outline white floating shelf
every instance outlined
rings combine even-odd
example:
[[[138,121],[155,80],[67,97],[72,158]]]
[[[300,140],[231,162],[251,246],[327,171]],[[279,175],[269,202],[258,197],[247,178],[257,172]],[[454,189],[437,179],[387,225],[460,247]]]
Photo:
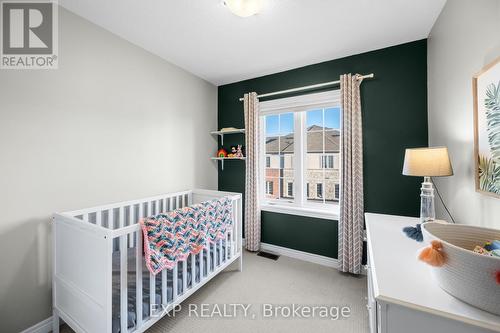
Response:
[[[227,160],[246,160],[246,157],[211,157],[211,159],[217,161],[221,161],[221,169],[224,170],[224,161]]]
[[[223,145],[224,137],[224,135],[231,134],[243,134],[245,133],[245,129],[233,129],[235,130],[219,131],[212,131],[211,134],[213,135],[217,135],[221,137],[221,145]]]
[[[211,157],[212,160],[244,160],[247,158],[245,157]]]
[[[216,135],[234,134],[241,133],[245,133],[245,129],[233,129],[235,130],[221,131],[212,131],[211,134]]]

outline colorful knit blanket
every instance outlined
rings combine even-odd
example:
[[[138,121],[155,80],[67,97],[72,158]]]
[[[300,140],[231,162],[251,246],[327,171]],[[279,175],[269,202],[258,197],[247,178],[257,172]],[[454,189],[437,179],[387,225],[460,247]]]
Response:
[[[165,269],[172,269],[178,261],[185,261],[190,254],[197,254],[209,244],[225,238],[227,231],[231,229],[233,223],[232,214],[233,210],[231,198],[224,197],[219,199],[211,200],[141,219],[140,223],[143,234],[146,265],[151,273],[155,275]]]

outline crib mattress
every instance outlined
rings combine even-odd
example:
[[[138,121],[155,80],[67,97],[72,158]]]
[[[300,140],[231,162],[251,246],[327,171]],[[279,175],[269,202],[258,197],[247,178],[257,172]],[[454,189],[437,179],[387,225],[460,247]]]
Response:
[[[128,260],[127,265],[127,277],[128,283],[127,287],[128,309],[128,328],[133,328],[136,323],[136,272],[135,268],[136,262],[136,248],[129,248],[127,255]],[[114,333],[120,332],[120,252],[116,250],[113,254],[113,321],[112,325]],[[149,318],[150,306],[150,274],[143,259],[142,272],[143,296],[142,305],[143,319]],[[186,285],[190,287],[192,282],[191,263],[191,255],[185,262],[179,262],[177,281],[177,295],[183,294],[183,280],[182,271],[183,265],[187,264],[187,281]],[[162,286],[162,274],[157,274],[155,281],[155,299],[153,304],[161,304]],[[167,303],[171,303],[173,296],[173,270],[167,270]],[[195,256],[195,281],[200,282],[200,269],[199,256]],[[207,251],[203,252],[203,276],[207,276]],[[225,261],[226,245],[225,241],[222,241],[222,260]],[[219,247],[215,246],[217,265],[221,265],[218,260],[220,251]],[[214,250],[210,251],[211,264],[214,265]]]

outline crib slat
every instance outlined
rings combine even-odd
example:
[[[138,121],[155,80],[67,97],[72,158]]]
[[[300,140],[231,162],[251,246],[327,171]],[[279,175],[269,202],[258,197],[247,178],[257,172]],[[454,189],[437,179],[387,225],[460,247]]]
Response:
[[[219,266],[222,265],[222,253],[223,255],[222,246],[222,239],[219,239],[218,242],[219,251],[218,255],[219,259]]]
[[[183,267],[182,272],[182,276],[183,284],[182,293],[185,294],[187,289],[187,261],[188,260],[184,261],[182,267]]]
[[[230,246],[229,235],[226,231],[225,242],[225,260],[226,262],[229,258],[229,252],[228,250]]]
[[[162,304],[166,305],[168,303],[167,294],[167,271],[168,270],[164,269],[162,271]]]
[[[136,241],[136,302],[136,312],[137,322],[136,327],[141,327],[143,320],[143,311],[142,307],[143,303],[143,287],[142,274],[143,252],[141,244],[142,244],[142,229],[136,232],[137,236]],[[143,218],[143,206],[141,203],[139,206],[139,218]]]
[[[196,267],[195,269],[196,256],[193,254],[191,254],[191,288],[193,288],[196,282]]]
[[[127,276],[127,235],[124,235],[119,238],[120,244],[120,332],[128,332],[128,294],[127,285],[128,281]],[[125,218],[120,213],[120,222]],[[122,207],[121,213],[123,209]]]
[[[239,212],[239,206],[237,202],[238,201],[233,201],[233,210],[234,214],[233,223],[234,227],[235,239],[237,243],[235,245],[235,252],[236,250],[239,254],[240,246],[239,242],[240,242],[238,226],[239,222],[240,215]]]
[[[155,274],[154,276],[151,272],[150,275],[149,283],[150,295],[150,300],[149,304],[150,310],[151,312],[152,306],[154,304],[156,304],[156,288],[155,283],[156,285]],[[152,312],[150,314],[150,316],[152,316]]]
[[[114,208],[112,208],[108,210],[108,228],[110,229],[114,229]]]
[[[200,278],[200,282],[201,282],[204,275],[204,263],[203,261],[204,249],[202,249],[199,254],[199,264]]]
[[[232,203],[232,220],[233,224],[231,230],[231,256],[233,256],[235,255],[236,247],[237,223],[237,218],[236,209],[235,209],[237,204],[236,200],[233,200]]]
[[[96,214],[96,224],[97,226],[101,226],[102,224],[102,211],[97,211]]]
[[[212,266],[212,259],[210,255],[212,244],[211,246],[209,242],[208,244],[207,251],[207,276],[211,275],[210,274],[210,270]]]
[[[172,282],[173,280],[173,292],[172,290],[173,298],[173,302],[174,304],[178,296],[178,263],[176,263],[172,271],[173,273]]]
[[[135,214],[134,205],[130,205],[129,208],[129,218],[128,225],[132,225],[135,224]],[[129,247],[132,248],[134,247],[134,243],[135,239],[133,233],[129,233],[128,235],[129,239]]]

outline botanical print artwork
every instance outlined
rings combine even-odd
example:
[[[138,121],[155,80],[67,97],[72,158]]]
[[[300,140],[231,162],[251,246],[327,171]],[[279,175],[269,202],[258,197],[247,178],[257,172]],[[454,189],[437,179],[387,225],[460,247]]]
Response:
[[[497,196],[500,196],[500,59],[497,60],[483,69],[483,71],[476,75],[473,80],[475,119],[475,134],[476,168],[476,190]]]

